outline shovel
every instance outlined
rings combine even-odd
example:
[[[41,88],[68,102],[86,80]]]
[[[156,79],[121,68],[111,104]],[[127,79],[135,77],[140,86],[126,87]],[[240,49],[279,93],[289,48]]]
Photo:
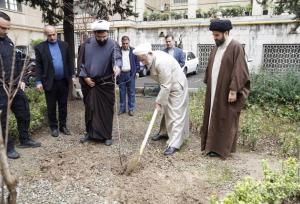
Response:
[[[128,176],[129,175],[136,169],[140,162],[141,157],[145,148],[146,144],[150,134],[155,121],[156,117],[158,113],[158,109],[156,108],[153,114],[149,125],[142,143],[139,152],[139,154],[135,156],[135,157],[128,161],[124,168],[123,173]]]

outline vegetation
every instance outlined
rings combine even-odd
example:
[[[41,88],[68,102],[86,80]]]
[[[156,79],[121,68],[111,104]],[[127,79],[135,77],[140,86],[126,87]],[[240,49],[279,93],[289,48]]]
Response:
[[[32,132],[42,127],[43,124],[45,119],[46,109],[46,104],[44,94],[38,93],[35,89],[31,88],[30,88],[26,90],[26,94],[29,101],[30,107],[30,132]],[[16,137],[18,135],[16,119],[13,115],[10,115],[9,122],[9,134]]]
[[[298,161],[294,158],[290,158],[283,162],[282,171],[280,172],[276,172],[270,169],[266,162],[263,163],[263,168],[264,176],[262,181],[257,181],[249,177],[246,178],[242,181],[237,183],[233,192],[228,195],[221,202],[218,198],[214,197],[211,198],[211,204],[218,204],[222,203],[227,204],[245,204],[243,203],[251,204],[274,203],[279,203],[296,202],[300,201],[300,186],[299,169],[299,165]]]

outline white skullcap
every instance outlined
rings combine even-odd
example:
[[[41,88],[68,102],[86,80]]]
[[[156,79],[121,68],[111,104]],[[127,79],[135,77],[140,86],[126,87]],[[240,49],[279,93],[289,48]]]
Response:
[[[92,31],[100,31],[98,30],[104,31],[108,31],[110,26],[110,23],[108,21],[104,20],[97,20],[91,24],[91,27]]]
[[[144,43],[139,45],[133,50],[133,54],[136,55],[142,55],[147,54],[152,51],[152,47],[150,43]]]

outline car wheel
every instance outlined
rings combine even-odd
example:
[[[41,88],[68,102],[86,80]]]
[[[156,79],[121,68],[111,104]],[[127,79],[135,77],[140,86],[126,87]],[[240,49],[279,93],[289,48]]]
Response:
[[[144,69],[139,72],[139,77],[145,77],[147,74],[147,69],[146,68],[142,68]]]
[[[185,67],[183,71],[186,76],[187,76],[187,67]]]

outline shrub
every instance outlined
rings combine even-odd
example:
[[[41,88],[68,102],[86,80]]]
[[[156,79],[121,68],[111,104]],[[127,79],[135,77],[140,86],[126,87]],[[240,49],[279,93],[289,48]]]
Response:
[[[33,89],[27,89],[26,92],[27,97],[29,101],[30,107],[30,127],[29,131],[32,132],[42,127],[45,118],[46,110],[46,104],[44,94],[42,94]],[[16,120],[12,113],[9,119],[9,134],[15,137],[18,135],[17,126]]]
[[[243,181],[237,183],[233,192],[228,195],[221,202],[218,198],[214,197],[211,198],[211,204],[218,204],[222,203],[227,204],[250,204],[273,203],[281,203],[284,199],[296,198],[296,200],[300,193],[299,162],[294,158],[290,158],[283,162],[283,163],[281,172],[272,171],[268,166],[266,162],[263,163],[263,168],[264,176],[262,181],[257,181],[250,177],[246,177]]]
[[[154,12],[149,15],[149,20],[152,21],[156,21],[160,19],[160,15],[161,14],[157,13]]]
[[[189,100],[190,116],[189,114],[191,128],[193,131],[200,132],[200,129],[202,125],[203,113],[204,106],[203,108],[205,97],[205,90],[201,89],[198,90],[198,91],[190,96]]]
[[[164,20],[163,21],[169,20],[169,14],[165,13],[161,13],[163,14],[160,14],[160,20]]]

